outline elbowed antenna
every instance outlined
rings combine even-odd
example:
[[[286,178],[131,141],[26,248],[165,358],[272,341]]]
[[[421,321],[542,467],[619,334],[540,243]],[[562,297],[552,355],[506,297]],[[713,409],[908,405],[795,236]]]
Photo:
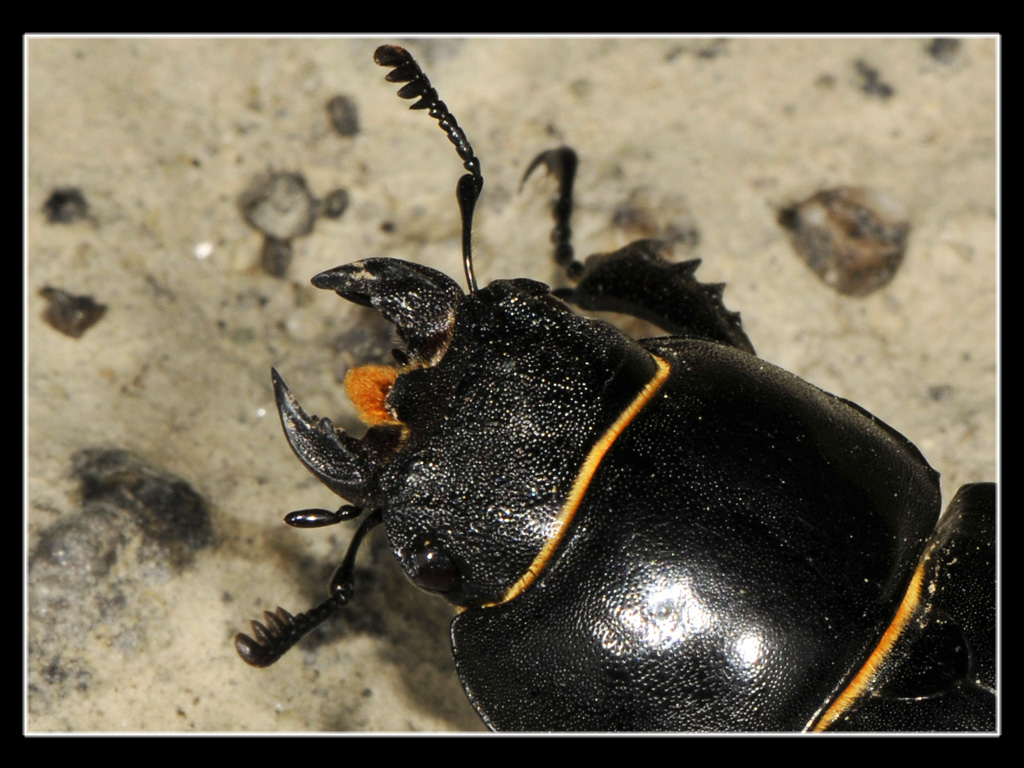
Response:
[[[477,289],[472,260],[471,240],[472,220],[476,202],[482,192],[483,180],[480,163],[463,131],[422,70],[409,52],[402,47],[391,45],[382,45],[375,50],[374,59],[378,65],[393,68],[386,78],[389,82],[406,83],[397,92],[402,99],[419,99],[409,107],[415,110],[427,109],[455,147],[468,173],[460,178],[456,191],[462,222],[462,249],[465,273],[470,293],[475,293]]]
[[[235,638],[236,650],[244,661],[253,667],[266,667],[276,662],[303,637],[347,604],[354,593],[354,574],[356,555],[365,536],[382,521],[382,511],[376,510],[365,518],[353,537],[343,560],[332,577],[329,587],[329,597],[313,609],[295,616],[279,606],[275,612],[264,611],[265,624],[255,620],[251,622],[253,637],[239,632]],[[290,514],[285,521],[295,527],[320,527],[337,523],[356,516],[363,510],[345,504],[336,514],[325,510],[306,510]]]

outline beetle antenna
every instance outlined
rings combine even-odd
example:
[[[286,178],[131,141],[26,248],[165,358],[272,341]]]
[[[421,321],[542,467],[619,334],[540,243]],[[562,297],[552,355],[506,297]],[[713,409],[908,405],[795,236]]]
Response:
[[[336,511],[320,509],[310,509],[295,511],[286,515],[284,522],[292,527],[303,528],[315,528],[333,525],[359,516],[363,512],[360,508],[347,504],[342,506]]]
[[[520,191],[529,177],[538,166],[542,165],[558,180],[558,190],[552,202],[552,215],[556,223],[549,238],[554,247],[554,257],[557,264],[566,270],[568,278],[575,282],[582,276],[584,269],[583,263],[575,260],[574,249],[571,243],[572,232],[570,222],[573,206],[573,186],[578,164],[577,154],[570,147],[562,147],[546,151],[537,156],[527,168],[520,185]]]
[[[392,45],[382,45],[375,50],[374,59],[378,65],[394,68],[385,76],[389,82],[406,83],[398,90],[398,96],[404,99],[419,99],[409,107],[414,110],[427,109],[453,144],[468,173],[460,178],[456,191],[462,222],[462,248],[465,273],[470,293],[475,293],[477,288],[472,261],[471,240],[472,220],[476,202],[482,190],[483,180],[480,162],[476,156],[465,134],[418,64],[406,49]]]
[[[342,561],[332,576],[329,587],[330,597],[309,611],[294,616],[279,606],[275,612],[264,611],[264,623],[255,620],[251,622],[254,637],[241,633],[235,636],[236,649],[243,660],[252,666],[267,667],[276,662],[302,638],[348,603],[354,592],[354,566],[358,549],[366,535],[381,522],[382,516],[381,510],[376,510],[363,521],[353,537]]]

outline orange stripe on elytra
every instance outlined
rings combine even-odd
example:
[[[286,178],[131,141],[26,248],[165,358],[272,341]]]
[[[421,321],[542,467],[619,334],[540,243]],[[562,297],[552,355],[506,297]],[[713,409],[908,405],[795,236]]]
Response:
[[[821,732],[827,729],[845,713],[853,704],[867,692],[881,665],[915,613],[920,603],[921,590],[924,579],[924,561],[916,569],[906,593],[891,623],[874,650],[856,675],[819,720],[810,730],[814,732]]]
[[[509,601],[526,589],[536,579],[556,550],[565,534],[601,461],[616,439],[658,391],[670,373],[670,367],[663,359],[653,356],[658,369],[653,377],[593,446],[583,463],[567,499],[554,523],[553,530],[532,563],[522,577],[510,587],[501,599],[483,607],[489,607]]]

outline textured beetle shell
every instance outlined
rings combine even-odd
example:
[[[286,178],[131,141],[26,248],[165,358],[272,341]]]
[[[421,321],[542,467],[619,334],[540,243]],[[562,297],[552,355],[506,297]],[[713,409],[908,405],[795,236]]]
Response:
[[[731,332],[709,339],[677,322],[682,335],[637,342],[606,323],[578,316],[535,280],[498,281],[467,296],[436,270],[395,260],[369,259],[322,273],[313,283],[381,310],[407,342],[403,365],[382,398],[387,419],[359,441],[304,413],[278,377],[275,385],[286,435],[307,467],[339,494],[375,510],[359,531],[382,521],[399,562],[413,582],[463,608],[451,625],[455,663],[471,701],[489,727],[502,730],[791,730],[880,727],[892,711],[903,728],[932,728],[926,717],[965,731],[991,729],[994,718],[994,592],[984,592],[980,611],[971,604],[978,584],[994,584],[994,491],[989,485],[961,491],[953,524],[935,529],[940,500],[937,474],[911,442],[864,410],[759,359]],[[679,271],[647,258],[651,273],[691,281],[693,265]],[[737,321],[720,303],[720,291],[697,288],[717,315]],[[898,701],[935,697],[936,707],[904,707]]]
[[[392,389],[387,402],[410,432],[400,451],[389,461],[380,481],[380,501],[389,538],[409,576],[415,579],[416,542],[430,538],[458,563],[461,583],[444,596],[456,605],[473,606],[500,600],[508,588],[526,571],[544,544],[591,445],[652,376],[657,367],[651,355],[612,326],[579,316],[549,294],[546,286],[530,280],[498,281],[457,303],[452,341],[437,365],[401,373]]]
[[[498,729],[551,729],[551,713],[559,713],[559,730],[797,730],[804,728],[871,652],[895,612],[940,509],[936,475],[913,445],[860,409],[746,353],[702,340],[666,339],[646,342],[648,348],[671,363],[672,373],[662,390],[615,442],[594,477],[558,555],[529,589],[506,605],[463,612],[453,623],[455,658],[463,683],[487,724]]]

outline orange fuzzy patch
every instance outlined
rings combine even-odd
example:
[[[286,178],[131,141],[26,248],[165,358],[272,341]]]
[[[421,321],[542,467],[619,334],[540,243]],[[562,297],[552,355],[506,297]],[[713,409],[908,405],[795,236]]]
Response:
[[[386,409],[385,400],[397,376],[397,371],[392,367],[380,365],[368,365],[349,370],[345,378],[344,384],[347,394],[357,410],[360,419],[369,426],[401,423]]]

